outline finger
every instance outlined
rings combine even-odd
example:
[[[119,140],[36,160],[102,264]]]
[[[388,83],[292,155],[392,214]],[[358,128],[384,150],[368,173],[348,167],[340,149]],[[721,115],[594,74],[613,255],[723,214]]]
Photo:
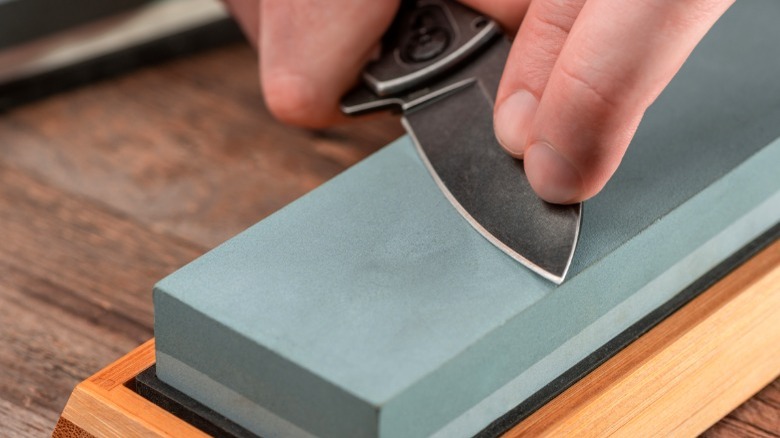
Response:
[[[516,33],[532,0],[460,0],[460,2],[491,17],[499,23],[504,29],[512,34]]]
[[[384,31],[390,24],[398,6],[398,0],[367,1],[363,0],[334,0],[325,2],[318,0],[270,0],[261,2],[260,48],[261,82],[268,107],[277,118],[288,123],[310,127],[323,127],[333,123],[341,117],[338,105],[340,98],[354,83],[365,63],[371,55]]]
[[[247,38],[254,47],[257,47],[257,42],[259,30],[258,26],[259,20],[259,7],[258,0],[223,0],[228,9],[239,24]]]
[[[538,107],[525,153],[525,169],[531,185],[544,200],[556,203],[572,203],[592,197],[601,189],[615,171],[645,111],[676,73],[696,45],[711,26],[734,0],[692,0],[681,2],[662,0],[639,0],[628,3],[609,0],[588,0],[575,23],[556,63]]]
[[[554,65],[585,0],[535,0],[530,6],[511,49],[503,74],[497,95],[494,122],[496,136],[500,144],[514,157],[522,157],[530,127],[540,100]]]

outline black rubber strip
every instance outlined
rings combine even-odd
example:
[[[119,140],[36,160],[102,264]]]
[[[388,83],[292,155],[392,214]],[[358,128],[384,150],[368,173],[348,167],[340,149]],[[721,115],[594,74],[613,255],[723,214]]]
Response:
[[[212,436],[231,438],[255,438],[255,435],[213,410],[203,405],[190,397],[158,379],[156,375],[156,369],[153,365],[135,377],[134,389],[138,394],[195,427]]]

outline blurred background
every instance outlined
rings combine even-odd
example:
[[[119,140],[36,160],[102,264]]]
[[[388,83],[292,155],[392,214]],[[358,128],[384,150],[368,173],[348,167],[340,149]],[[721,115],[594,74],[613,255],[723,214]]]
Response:
[[[214,0],[114,0],[110,1],[90,0],[0,0],[0,87],[0,108],[7,107],[57,91],[123,72],[131,68],[240,40],[240,32],[222,5]]]

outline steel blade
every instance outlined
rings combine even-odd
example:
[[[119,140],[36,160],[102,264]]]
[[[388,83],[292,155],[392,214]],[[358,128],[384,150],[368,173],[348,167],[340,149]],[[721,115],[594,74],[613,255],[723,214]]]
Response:
[[[467,221],[486,238],[505,253],[542,276],[558,284],[562,282],[570,266],[578,238],[581,218],[581,205],[554,205],[541,200],[532,189],[525,175],[521,161],[514,159],[502,150],[493,133],[492,99],[478,80],[464,88],[406,112],[403,121],[427,167],[444,194]]]

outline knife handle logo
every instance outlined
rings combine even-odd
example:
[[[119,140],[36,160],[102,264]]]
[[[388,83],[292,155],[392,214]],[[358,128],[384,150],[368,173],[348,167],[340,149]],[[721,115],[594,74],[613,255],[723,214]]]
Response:
[[[382,40],[382,50],[380,58],[366,66],[362,76],[362,84],[348,94],[342,101],[341,109],[345,114],[354,115],[384,109],[407,110],[451,90],[453,84],[468,78],[456,74],[501,35],[499,26],[487,17],[465,6],[450,0],[415,0],[403,2],[395,20]],[[500,71],[502,62],[494,67]]]

